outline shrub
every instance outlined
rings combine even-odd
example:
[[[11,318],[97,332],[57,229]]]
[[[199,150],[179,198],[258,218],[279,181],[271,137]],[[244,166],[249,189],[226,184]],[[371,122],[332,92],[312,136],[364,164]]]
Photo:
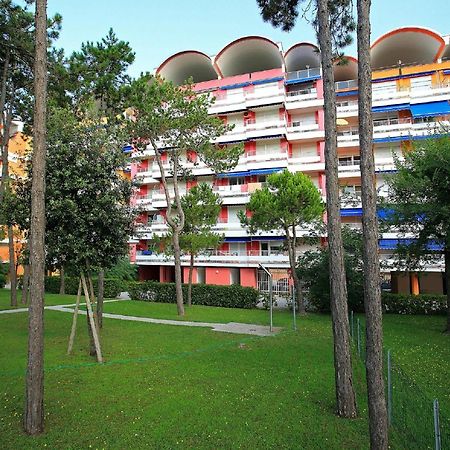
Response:
[[[383,293],[382,296],[383,309],[385,313],[403,314],[407,314],[444,315],[447,313],[447,298],[443,295],[432,295],[424,294],[420,295],[402,294]]]
[[[255,307],[258,301],[259,292],[251,287],[243,287],[239,285],[223,286],[218,285],[196,284],[192,284],[192,303],[196,305],[201,305],[234,308],[245,308],[249,309]],[[129,283],[129,292],[131,299],[135,300],[168,303],[176,303],[175,283],[161,283],[154,281],[147,281],[145,282],[139,282]],[[187,294],[188,284],[182,286],[185,302],[187,299]]]
[[[104,298],[116,298],[122,291],[123,286],[123,282],[120,280],[112,278],[105,278],[104,283]],[[60,276],[53,276],[51,277],[46,277],[45,282],[45,290],[46,292],[58,294],[60,289]],[[74,277],[69,277],[65,276],[65,290],[66,294],[72,295],[76,295],[78,290],[79,279]],[[98,286],[97,279],[93,279],[94,291],[96,296],[98,292]]]
[[[308,302],[307,308],[322,313],[329,313],[331,309],[330,300],[330,291],[329,250],[328,246],[312,251],[308,251],[304,253],[298,259],[297,272],[306,292],[306,298]],[[344,259],[348,297],[348,309],[357,312],[364,312],[363,287],[362,254],[362,242],[361,233],[344,226],[342,230],[343,234],[344,252]]]

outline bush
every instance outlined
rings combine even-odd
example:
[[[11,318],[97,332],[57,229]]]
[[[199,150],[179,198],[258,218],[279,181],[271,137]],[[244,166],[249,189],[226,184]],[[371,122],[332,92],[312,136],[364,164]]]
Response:
[[[192,284],[192,304],[200,305],[235,308],[244,308],[249,309],[255,307],[258,301],[259,292],[251,287],[243,287],[239,285],[223,286],[218,285],[196,284]],[[161,283],[154,281],[148,281],[144,282],[135,282],[129,283],[129,293],[132,300],[148,301],[166,303],[176,303],[176,298],[175,283]],[[188,284],[183,284],[182,288],[185,301],[187,300],[187,294]]]
[[[105,278],[104,283],[104,298],[116,298],[122,291],[123,286],[123,282],[120,280],[112,278]],[[58,294],[60,289],[60,276],[53,276],[51,277],[46,277],[45,282],[45,292],[51,293]],[[76,295],[78,290],[79,279],[74,277],[69,277],[65,276],[65,293],[69,295]],[[97,279],[93,279],[94,289],[95,296],[98,292],[98,286]]]
[[[447,312],[447,298],[443,295],[431,295],[425,294],[421,295],[401,294],[383,293],[382,296],[383,309],[385,313],[404,314],[409,314],[416,315],[420,314],[429,315],[445,315]]]
[[[330,298],[330,289],[329,250],[328,246],[312,251],[307,251],[298,258],[297,272],[299,277],[303,284],[305,291],[305,296],[308,302],[307,308],[311,310],[323,313],[329,313],[331,309]],[[344,259],[348,297],[348,311],[352,310],[355,312],[364,312],[363,285],[362,256],[362,240],[361,233],[344,226],[342,230],[344,247]]]

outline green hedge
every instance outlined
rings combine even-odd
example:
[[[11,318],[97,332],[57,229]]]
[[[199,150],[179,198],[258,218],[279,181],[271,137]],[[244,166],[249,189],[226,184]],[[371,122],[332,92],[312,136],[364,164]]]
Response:
[[[192,303],[196,305],[201,305],[222,307],[235,308],[254,308],[258,302],[259,292],[253,288],[237,285],[225,286],[201,284],[192,284]],[[147,301],[166,303],[176,303],[176,298],[175,283],[161,283],[154,281],[148,281],[144,282],[133,282],[129,283],[129,294],[132,300]],[[183,284],[183,294],[186,303],[188,284]]]
[[[104,283],[104,298],[116,298],[122,291],[127,289],[123,289],[123,281],[118,279],[110,278],[105,278]],[[60,276],[53,276],[51,277],[46,277],[45,282],[45,288],[46,292],[58,294],[60,290]],[[78,290],[79,280],[78,278],[69,277],[65,276],[65,293],[69,295],[76,295]],[[98,292],[98,284],[96,279],[93,279],[94,289],[95,296]]]
[[[445,315],[447,312],[447,297],[443,295],[432,295],[424,294],[420,295],[402,294],[383,293],[382,295],[383,309],[385,313],[420,315],[418,314],[429,315]]]

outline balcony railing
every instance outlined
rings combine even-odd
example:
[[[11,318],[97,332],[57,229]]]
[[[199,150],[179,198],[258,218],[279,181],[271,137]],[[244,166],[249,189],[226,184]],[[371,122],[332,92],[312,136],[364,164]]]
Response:
[[[335,86],[336,90],[356,89],[358,88],[358,80],[348,80],[344,81],[340,81],[335,83]]]
[[[321,69],[319,68],[309,68],[311,69],[306,69],[302,70],[289,72],[286,74],[286,78],[289,82],[289,80],[301,79],[319,77],[321,76]]]
[[[312,131],[317,130],[319,125],[317,123],[313,122],[297,121],[293,121],[290,126],[296,130],[294,131]]]

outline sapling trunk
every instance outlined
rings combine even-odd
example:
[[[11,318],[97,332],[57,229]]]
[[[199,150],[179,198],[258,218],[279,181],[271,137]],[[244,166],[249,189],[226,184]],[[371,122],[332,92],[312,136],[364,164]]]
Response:
[[[15,258],[14,241],[14,233],[12,225],[8,225],[7,229],[8,235],[9,259],[10,285],[11,283],[10,298],[10,302],[11,306],[16,307],[17,305],[17,278]]]

